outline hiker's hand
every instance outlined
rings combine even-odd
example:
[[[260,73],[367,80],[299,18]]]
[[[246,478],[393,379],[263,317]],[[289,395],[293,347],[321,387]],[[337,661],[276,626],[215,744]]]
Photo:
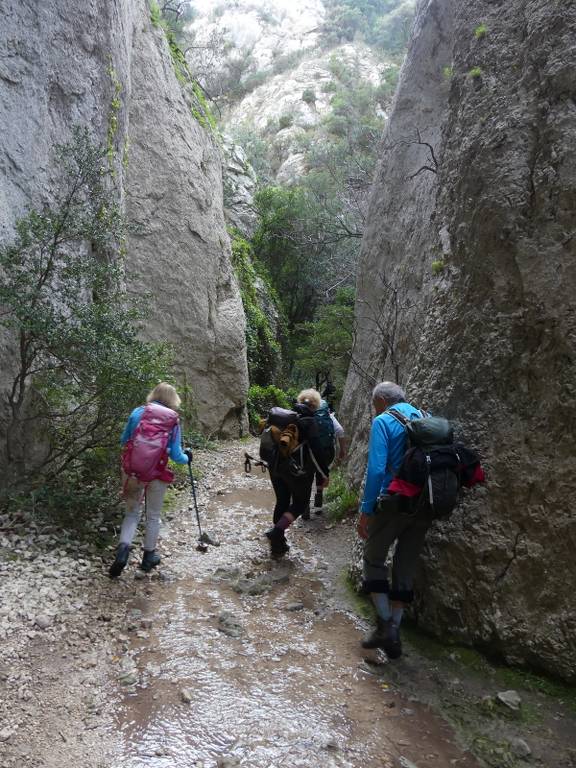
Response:
[[[184,449],[183,453],[187,456],[188,460],[188,463],[191,464],[192,462],[192,458],[193,452],[192,454],[192,449],[188,447],[189,448]]]
[[[361,513],[357,526],[357,531],[360,538],[364,540],[368,539],[368,527],[369,517],[365,513]]]
[[[328,477],[324,477],[326,478],[323,478],[319,486],[318,487],[322,489],[324,489],[328,487],[330,480],[330,478]]]

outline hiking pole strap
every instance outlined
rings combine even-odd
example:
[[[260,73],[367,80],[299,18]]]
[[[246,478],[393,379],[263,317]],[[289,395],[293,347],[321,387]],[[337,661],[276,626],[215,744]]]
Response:
[[[322,477],[323,479],[327,479],[327,475],[323,472],[319,465],[309,444],[308,445],[309,452],[313,463],[317,471]]]

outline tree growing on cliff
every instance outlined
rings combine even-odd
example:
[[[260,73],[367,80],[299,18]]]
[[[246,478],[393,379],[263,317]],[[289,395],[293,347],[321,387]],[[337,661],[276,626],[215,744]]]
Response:
[[[10,366],[15,372],[8,393],[9,416],[5,450],[8,463],[8,480],[26,485],[32,477],[51,478],[83,461],[91,453],[117,445],[119,425],[133,406],[142,399],[148,386],[166,373],[167,350],[140,340],[138,335],[141,312],[127,297],[123,283],[122,251],[125,229],[104,148],[93,144],[85,129],[76,129],[72,142],[56,148],[62,176],[52,204],[31,212],[18,222],[15,241],[0,248],[0,323],[17,340]],[[31,449],[30,441],[42,435],[39,445]]]

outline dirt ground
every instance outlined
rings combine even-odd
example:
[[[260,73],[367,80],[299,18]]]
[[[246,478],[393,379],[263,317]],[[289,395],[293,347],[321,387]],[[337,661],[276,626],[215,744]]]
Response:
[[[196,552],[197,526],[186,490],[175,496],[162,533],[162,565],[155,575],[136,579],[137,548],[131,564],[116,583],[106,577],[106,563],[88,554],[74,581],[59,580],[64,585],[58,609],[50,610],[48,627],[38,626],[38,605],[23,618],[22,631],[9,633],[0,649],[0,768],[120,767],[125,768],[227,767],[424,768],[491,766],[507,768],[530,764],[550,768],[576,766],[576,716],[564,689],[536,685],[533,678],[514,677],[514,687],[521,702],[515,710],[499,702],[497,695],[510,688],[497,670],[466,651],[432,643],[408,630],[405,657],[391,664],[378,652],[363,652],[358,641],[370,624],[358,614],[362,607],[350,593],[344,580],[353,534],[353,522],[333,523],[325,515],[298,522],[289,533],[291,552],[281,562],[271,561],[263,533],[269,526],[272,496],[268,478],[256,468],[250,476],[243,472],[242,453],[255,447],[238,442],[198,455],[200,508],[205,530],[221,544],[204,554]],[[6,576],[18,577],[15,567]]]

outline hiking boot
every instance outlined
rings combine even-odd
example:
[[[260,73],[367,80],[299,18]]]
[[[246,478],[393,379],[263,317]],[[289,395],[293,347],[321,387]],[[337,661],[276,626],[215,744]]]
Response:
[[[399,658],[402,653],[402,649],[399,631],[399,628],[393,623],[392,619],[385,621],[378,617],[376,628],[367,636],[362,641],[362,647],[366,649],[374,649],[378,648],[384,650],[389,659],[393,660]]]
[[[129,558],[130,548],[129,544],[119,544],[116,551],[115,559],[109,570],[109,576],[113,579],[118,578],[127,564]]]
[[[147,573],[157,566],[158,566],[161,561],[160,557],[155,550],[144,550],[142,561],[140,565],[140,569],[144,572]]]
[[[272,557],[280,557],[287,553],[290,548],[286,540],[284,532],[280,529],[274,527],[267,531],[265,535],[269,539]]]

